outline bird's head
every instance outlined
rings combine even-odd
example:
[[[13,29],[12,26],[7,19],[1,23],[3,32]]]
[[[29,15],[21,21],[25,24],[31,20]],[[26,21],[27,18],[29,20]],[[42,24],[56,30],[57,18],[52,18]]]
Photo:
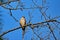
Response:
[[[24,16],[21,17],[26,18]]]

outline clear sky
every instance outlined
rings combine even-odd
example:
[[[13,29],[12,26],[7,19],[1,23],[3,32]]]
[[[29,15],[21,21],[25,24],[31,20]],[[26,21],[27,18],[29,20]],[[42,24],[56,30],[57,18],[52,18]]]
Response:
[[[28,24],[29,19],[29,15],[28,15],[29,13],[28,12],[31,12],[33,17],[32,19],[32,21],[31,21],[32,23],[37,23],[37,22],[40,22],[44,20],[41,20],[41,15],[38,9],[34,9],[34,10],[30,9],[27,10],[27,9],[24,9],[22,12],[21,10],[12,10],[12,14],[13,14],[13,16],[19,21],[22,16],[25,16],[26,19]],[[11,28],[19,27],[20,26],[18,22],[15,21],[14,19],[9,15],[9,10],[5,9],[3,7],[0,7],[0,11],[2,11],[1,14],[3,14],[2,19],[4,19],[2,20],[3,22],[2,22],[4,25],[3,26],[2,32],[9,30],[9,29],[11,29]],[[47,0],[47,5],[49,7],[48,10],[46,12],[48,16],[51,16],[52,19],[53,17],[60,16],[60,0]],[[9,40],[22,40],[22,29],[18,29],[19,30],[14,31],[7,34],[2,37],[9,39]],[[31,37],[37,36],[33,34],[33,32],[32,29],[28,27],[28,28],[26,29],[25,40],[31,40]],[[47,27],[41,28],[39,32],[42,32],[42,35],[39,36],[44,37],[45,35],[48,35],[46,33],[49,33],[47,31],[49,31],[49,29]],[[29,0],[22,0],[22,2],[25,2],[24,4],[27,6],[24,6],[24,7],[28,7],[28,8],[31,7],[31,3],[33,6],[32,1]],[[58,29],[54,30],[55,33],[57,38],[60,38],[60,36],[59,36],[59,32],[58,32],[59,30]],[[11,3],[12,6],[15,7],[16,5],[15,5],[16,3]],[[51,40],[54,40],[53,36],[51,36]],[[40,1],[38,0],[38,6],[40,4]],[[43,33],[43,32],[45,32]],[[51,35],[53,35],[51,34]],[[39,18],[40,17],[40,18]],[[57,31],[58,30],[58,31]],[[36,38],[36,37],[35,38]],[[39,39],[38,40],[39,40]]]

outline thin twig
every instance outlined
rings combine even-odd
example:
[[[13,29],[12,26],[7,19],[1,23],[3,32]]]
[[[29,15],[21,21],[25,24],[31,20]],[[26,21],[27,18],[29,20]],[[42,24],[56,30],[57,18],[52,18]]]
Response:
[[[58,40],[57,39],[52,29],[51,28],[50,24],[48,22],[47,24],[50,30],[53,35],[53,37],[56,39],[54,40]]]
[[[10,15],[17,23],[18,21],[12,14],[11,9],[10,11]]]

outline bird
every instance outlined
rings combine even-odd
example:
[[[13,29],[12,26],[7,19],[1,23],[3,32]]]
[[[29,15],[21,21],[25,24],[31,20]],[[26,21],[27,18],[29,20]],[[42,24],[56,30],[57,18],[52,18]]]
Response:
[[[20,26],[21,26],[23,31],[22,32],[22,40],[24,40],[25,29],[26,25],[25,27],[26,23],[26,20],[24,16],[22,16],[22,18],[20,20]]]
[[[26,20],[24,16],[22,16],[22,18],[20,20],[20,26],[21,26],[23,31],[24,31],[26,26],[25,27],[26,23]]]

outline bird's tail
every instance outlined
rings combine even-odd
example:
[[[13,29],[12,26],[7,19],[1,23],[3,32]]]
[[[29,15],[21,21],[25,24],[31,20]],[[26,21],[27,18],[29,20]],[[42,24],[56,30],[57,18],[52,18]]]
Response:
[[[25,27],[27,26],[23,26],[22,30],[25,31]]]
[[[22,34],[22,40],[24,40],[25,29],[24,31],[23,29]]]

